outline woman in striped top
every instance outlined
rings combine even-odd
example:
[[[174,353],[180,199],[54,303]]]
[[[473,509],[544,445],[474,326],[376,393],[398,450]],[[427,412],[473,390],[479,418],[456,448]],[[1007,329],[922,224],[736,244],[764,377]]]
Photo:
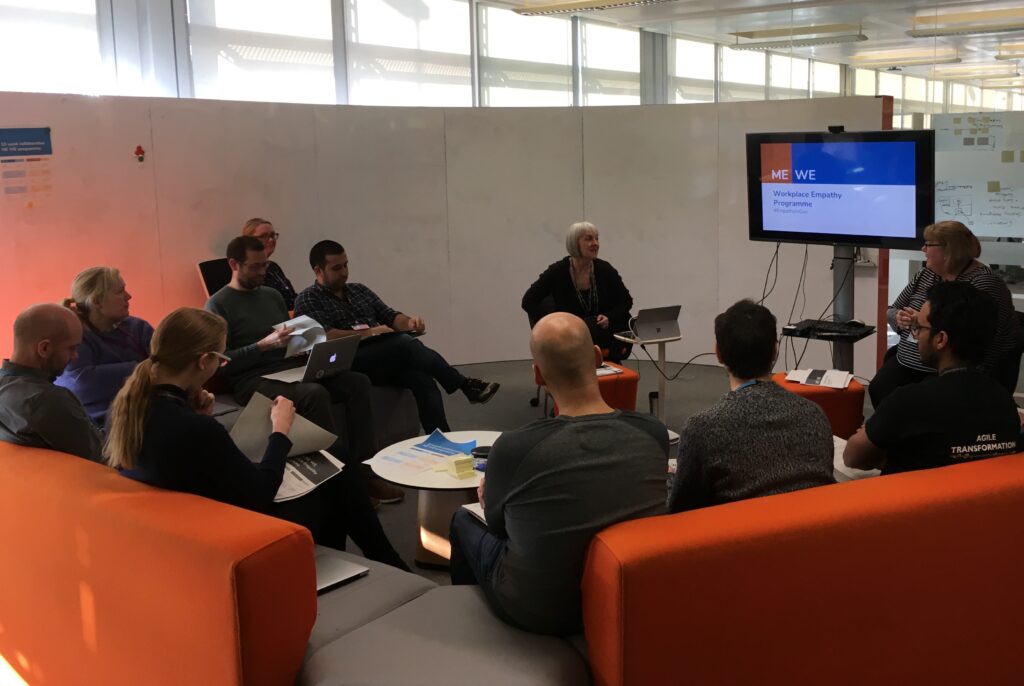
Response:
[[[922,363],[916,341],[910,334],[910,328],[923,304],[929,288],[940,281],[965,281],[993,298],[997,304],[999,316],[996,336],[981,365],[1012,393],[1017,382],[1015,353],[1018,343],[1018,326],[1009,291],[1004,282],[987,266],[977,260],[981,252],[980,242],[964,224],[956,221],[942,221],[929,226],[924,231],[925,242],[922,248],[925,256],[925,266],[899,295],[888,309],[888,323],[901,336],[898,345],[889,350],[882,366],[870,383],[868,392],[876,409],[888,394],[900,386],[920,381],[937,371]]]

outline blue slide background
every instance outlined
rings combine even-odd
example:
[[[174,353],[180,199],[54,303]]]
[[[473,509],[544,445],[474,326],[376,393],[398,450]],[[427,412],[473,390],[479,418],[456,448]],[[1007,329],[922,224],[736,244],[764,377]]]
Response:
[[[849,184],[914,186],[915,182],[915,143],[910,141],[892,142],[793,143],[791,152],[793,184]],[[811,169],[816,171],[816,180],[797,179],[796,171]]]

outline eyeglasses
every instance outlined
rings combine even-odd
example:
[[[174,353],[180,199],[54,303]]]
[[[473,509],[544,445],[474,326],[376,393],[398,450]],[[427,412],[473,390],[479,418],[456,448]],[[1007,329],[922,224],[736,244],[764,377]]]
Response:
[[[916,340],[921,330],[926,329],[930,330],[933,328],[929,326],[921,325],[916,321],[911,323],[909,328],[911,336]]]
[[[277,240],[280,234],[277,232],[271,232],[271,233],[260,235],[254,236],[258,239],[262,241],[271,240]]]
[[[941,243],[931,242],[924,242],[923,247],[942,247],[946,244]]]
[[[219,367],[223,367],[231,362],[231,358],[221,353],[215,351],[211,351],[206,354],[211,354],[219,358]]]

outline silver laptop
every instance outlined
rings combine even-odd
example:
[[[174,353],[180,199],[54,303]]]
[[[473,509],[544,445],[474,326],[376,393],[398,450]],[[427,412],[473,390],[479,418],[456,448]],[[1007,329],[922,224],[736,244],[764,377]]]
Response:
[[[295,368],[265,375],[263,378],[291,383],[300,382],[314,382],[328,379],[340,372],[350,369],[360,342],[360,338],[357,334],[319,343],[313,346],[309,358],[305,367]]]
[[[633,324],[633,330],[619,333],[621,337],[632,338],[639,342],[677,338],[681,336],[678,320],[681,309],[680,305],[643,309],[638,312]]]
[[[317,593],[322,594],[338,586],[353,580],[367,575],[370,570],[366,567],[347,560],[338,552],[322,546],[314,546],[317,588]]]

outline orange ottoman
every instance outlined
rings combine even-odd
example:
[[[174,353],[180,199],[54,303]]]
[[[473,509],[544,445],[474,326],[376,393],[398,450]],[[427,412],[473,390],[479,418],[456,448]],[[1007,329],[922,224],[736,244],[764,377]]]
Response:
[[[818,386],[811,386],[785,380],[786,372],[773,374],[772,380],[785,389],[810,400],[820,406],[828,418],[834,435],[846,439],[855,433],[863,422],[864,386],[855,379],[851,379],[848,387],[842,390]]]
[[[609,362],[603,363],[622,372],[598,377],[599,388],[606,403],[613,408],[626,411],[635,411],[639,378],[639,374],[635,371],[617,364]],[[544,386],[544,380],[535,366],[535,381],[538,386]],[[558,416],[559,411],[556,403],[553,407],[554,416]]]

